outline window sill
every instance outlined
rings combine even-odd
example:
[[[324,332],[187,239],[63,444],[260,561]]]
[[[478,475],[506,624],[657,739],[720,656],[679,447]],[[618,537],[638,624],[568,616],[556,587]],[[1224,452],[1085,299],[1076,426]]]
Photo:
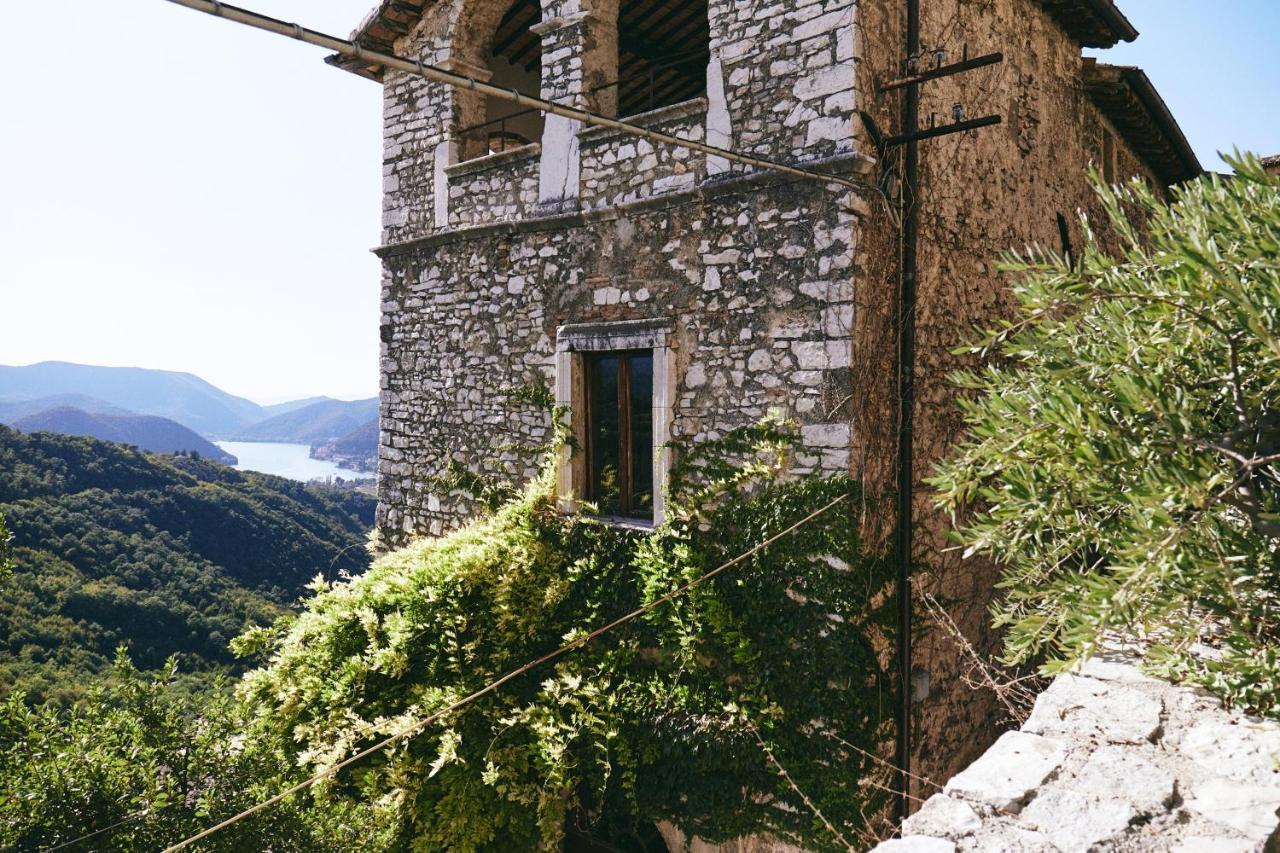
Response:
[[[650,520],[614,516],[592,515],[583,514],[584,516],[606,526],[638,532],[651,533],[655,528],[655,523]]]

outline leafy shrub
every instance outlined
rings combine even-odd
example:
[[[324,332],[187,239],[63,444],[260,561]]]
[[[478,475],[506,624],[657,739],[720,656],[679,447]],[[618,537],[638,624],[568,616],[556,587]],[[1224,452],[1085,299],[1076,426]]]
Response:
[[[1046,658],[1050,672],[1090,653],[1107,634],[1151,642],[1149,661],[1160,672],[1205,684],[1228,700],[1275,716],[1280,714],[1280,479],[1280,179],[1267,175],[1255,157],[1234,158],[1235,178],[1210,175],[1175,190],[1172,204],[1163,204],[1139,181],[1122,190],[1097,186],[1122,255],[1108,257],[1091,230],[1078,269],[1048,251],[1007,260],[1017,275],[1018,318],[988,336],[974,351],[1001,356],[994,365],[957,377],[974,394],[964,409],[973,434],[935,478],[944,505],[958,514],[972,504],[979,510],[959,531],[970,552],[987,552],[1003,563],[1003,595],[994,610],[997,625],[1008,627],[1006,653],[1011,663]]]
[[[762,831],[824,849],[838,841],[791,786],[798,786],[843,837],[865,840],[866,817],[881,810],[884,769],[867,754],[880,752],[890,734],[890,680],[877,651],[888,565],[862,555],[851,503],[844,503],[714,580],[444,718],[441,723],[327,780],[316,793],[319,809],[330,803],[374,802],[394,810],[400,840],[418,850],[551,850],[568,835],[603,839],[621,849],[643,849],[656,819],[668,819],[711,840]],[[317,594],[298,618],[241,637],[239,650],[268,656],[266,665],[246,676],[241,693],[256,711],[256,724],[282,746],[281,762],[318,771],[442,708],[511,670],[676,588],[794,523],[825,503],[856,490],[848,479],[783,478],[791,434],[768,423],[692,451],[674,477],[669,521],[650,534],[558,512],[549,473],[494,513],[442,538],[424,540],[380,559],[366,574],[348,583],[316,583]]]
[[[74,701],[92,679],[110,671],[115,647],[127,643],[133,663],[146,670],[158,670],[172,654],[179,656],[183,682],[192,687],[207,686],[216,673],[233,674],[241,668],[226,643],[251,624],[267,625],[296,601],[315,572],[360,572],[370,561],[363,544],[372,521],[373,501],[365,496],[316,489],[277,477],[237,471],[208,460],[141,453],[116,443],[48,433],[21,434],[0,425],[0,512],[12,534],[12,571],[0,600],[0,692],[24,691],[30,701]]]
[[[175,663],[154,675],[140,674],[120,652],[112,678],[91,688],[82,703],[65,709],[51,704],[33,708],[19,692],[0,702],[0,849],[39,850],[82,839],[73,849],[107,851],[156,850],[203,829],[214,821],[272,795],[284,785],[289,772],[282,772],[271,749],[246,749],[245,720],[226,691],[216,691],[197,700],[168,689]],[[389,844],[373,807],[352,803],[335,803],[331,809],[313,810],[297,799],[286,801],[203,842],[200,850],[235,851],[262,849],[267,838],[272,850],[346,851]]]

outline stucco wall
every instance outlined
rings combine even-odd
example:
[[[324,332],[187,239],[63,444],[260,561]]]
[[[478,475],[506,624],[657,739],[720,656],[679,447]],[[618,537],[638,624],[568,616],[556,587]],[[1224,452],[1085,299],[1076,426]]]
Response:
[[[915,433],[915,560],[922,569],[919,586],[941,599],[969,639],[984,654],[998,649],[987,615],[995,576],[994,568],[980,559],[962,561],[945,536],[949,523],[936,508],[924,480],[948,448],[961,437],[963,425],[947,375],[973,362],[951,351],[974,338],[974,330],[1011,314],[1010,282],[994,268],[1001,252],[1036,242],[1058,248],[1057,213],[1067,216],[1075,248],[1081,244],[1076,210],[1099,212],[1084,178],[1088,163],[1100,154],[1102,118],[1081,89],[1081,48],[1032,0],[943,0],[922,4],[921,38],[926,66],[935,47],[945,48],[947,62],[958,61],[966,45],[970,57],[1001,50],[1004,63],[921,86],[921,122],[949,122],[953,103],[962,102],[969,118],[995,113],[1004,117],[1001,125],[920,143],[920,171]],[[889,493],[893,487],[896,438],[895,308],[898,247],[895,230],[882,216],[869,220],[861,234],[854,280],[858,428],[853,453],[869,486]],[[914,665],[929,672],[930,695],[913,705],[916,767],[924,774],[945,778],[975,758],[994,738],[1001,720],[992,697],[972,691],[964,682],[965,659],[949,636],[924,618],[918,605]],[[887,134],[898,129],[903,91],[879,93],[876,82],[901,77],[905,26],[903,3],[862,3],[859,8],[857,101]],[[1121,178],[1143,168],[1117,135]],[[901,149],[890,152],[883,167],[900,165]]]

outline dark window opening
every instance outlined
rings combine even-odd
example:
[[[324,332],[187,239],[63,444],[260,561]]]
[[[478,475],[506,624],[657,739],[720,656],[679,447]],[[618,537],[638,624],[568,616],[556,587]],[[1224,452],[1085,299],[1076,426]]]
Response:
[[[649,520],[653,519],[653,421],[652,417],[653,359],[651,351],[625,351],[593,354],[584,357],[586,377],[586,415],[585,432],[587,481],[585,498],[595,503],[603,515]]]
[[[541,20],[541,8],[538,0],[515,0],[496,25],[482,65],[490,73],[489,84],[538,97],[541,87],[541,38],[529,28]],[[484,100],[483,111],[472,118],[474,124],[462,130],[464,160],[517,148],[541,139],[544,121],[541,111],[521,107],[504,99],[487,96]]]
[[[1102,168],[1104,180],[1107,184],[1113,184],[1116,179],[1116,163],[1115,140],[1110,131],[1103,129]]]
[[[623,0],[620,7],[618,26],[619,63],[618,68],[618,113],[623,116],[633,115],[706,95],[706,71],[710,39],[707,0],[680,3],[669,0]]]

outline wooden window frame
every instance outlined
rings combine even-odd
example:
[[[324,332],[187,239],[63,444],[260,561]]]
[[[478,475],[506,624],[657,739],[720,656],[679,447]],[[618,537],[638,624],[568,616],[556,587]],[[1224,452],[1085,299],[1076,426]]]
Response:
[[[594,477],[596,448],[595,441],[598,430],[594,421],[595,402],[592,398],[593,374],[599,367],[599,362],[607,358],[616,358],[618,362],[616,383],[618,438],[618,499],[617,516],[626,520],[651,521],[653,502],[653,481],[650,477],[650,515],[638,515],[632,505],[635,441],[632,416],[631,366],[635,358],[649,358],[652,371],[653,349],[595,351],[583,356],[584,383],[582,408],[584,461],[587,474],[584,491],[585,499],[598,503],[603,496],[597,493]]]
[[[567,324],[557,330],[555,369],[555,390],[558,413],[573,442],[562,448],[557,471],[557,498],[564,512],[576,512],[580,500],[588,496],[589,486],[587,417],[588,381],[587,361],[592,354],[652,351],[652,416],[653,464],[651,480],[653,519],[610,517],[605,520],[626,525],[647,526],[660,524],[665,515],[665,489],[675,450],[669,446],[675,395],[675,353],[671,343],[670,320],[656,319],[597,323]]]

